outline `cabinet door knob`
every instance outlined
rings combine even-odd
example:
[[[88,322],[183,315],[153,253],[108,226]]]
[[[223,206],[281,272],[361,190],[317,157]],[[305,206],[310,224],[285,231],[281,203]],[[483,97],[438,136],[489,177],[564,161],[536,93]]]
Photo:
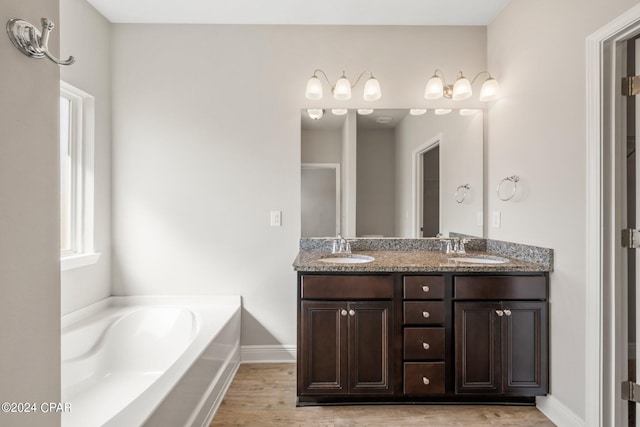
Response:
[[[511,316],[511,314],[512,314],[510,309],[506,309],[505,308],[504,313],[507,316]]]
[[[346,309],[342,309],[340,313],[343,316],[347,316],[348,313]]]
[[[423,311],[422,314],[424,318],[428,318],[430,317],[430,313],[427,311]]]
[[[422,287],[422,291],[426,293],[428,293],[430,291],[430,287],[427,285],[423,285]]]
[[[430,347],[429,343],[422,343],[422,345],[425,350],[429,350],[430,348]]]
[[[349,310],[349,315],[351,316],[355,316],[356,312],[352,309]]]
[[[424,385],[428,385],[430,384],[430,380],[426,377],[422,377],[422,380]]]
[[[496,310],[496,314],[500,317],[501,317],[506,313],[502,310]]]

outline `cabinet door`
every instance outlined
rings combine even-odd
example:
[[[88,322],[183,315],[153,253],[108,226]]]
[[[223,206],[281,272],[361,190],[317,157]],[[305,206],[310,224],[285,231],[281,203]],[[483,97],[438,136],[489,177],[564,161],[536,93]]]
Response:
[[[392,332],[391,322],[392,301],[363,301],[363,302],[349,302],[349,365],[351,394],[393,394],[391,383],[391,366]]]
[[[472,393],[476,394],[497,393],[501,392],[500,351],[500,319],[496,311],[500,308],[496,302],[454,302],[456,383],[456,393]]]
[[[548,369],[547,362],[548,358],[547,339],[547,314],[545,302],[510,302],[504,301],[503,306],[505,314],[502,321],[503,363],[503,376],[502,383],[503,393],[508,394],[529,396],[546,394],[548,390]]]
[[[348,325],[347,302],[301,301],[300,321],[301,335],[298,362],[298,395],[323,395],[348,394]]]

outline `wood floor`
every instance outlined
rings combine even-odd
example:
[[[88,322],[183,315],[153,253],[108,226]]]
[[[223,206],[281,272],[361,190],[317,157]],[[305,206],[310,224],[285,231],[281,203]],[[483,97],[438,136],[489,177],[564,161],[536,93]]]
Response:
[[[529,427],[554,426],[545,416],[534,407],[457,405],[389,405],[301,407],[296,409],[296,373],[295,364],[242,364],[239,369],[236,376],[210,426],[281,426],[285,427],[302,426],[334,427],[351,426],[422,426],[426,427],[459,426],[471,427],[482,426],[525,426]]]

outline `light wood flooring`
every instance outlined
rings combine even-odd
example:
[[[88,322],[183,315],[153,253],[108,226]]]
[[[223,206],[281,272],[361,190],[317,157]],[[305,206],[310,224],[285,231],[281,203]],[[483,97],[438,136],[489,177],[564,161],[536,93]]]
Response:
[[[524,406],[446,405],[387,405],[296,407],[296,371],[295,364],[242,364],[239,369],[223,401],[210,426],[281,426],[285,427],[302,426],[334,427],[353,426],[420,426],[428,427],[457,426],[474,427],[479,426],[516,427],[525,426],[529,427],[554,426],[536,407]]]

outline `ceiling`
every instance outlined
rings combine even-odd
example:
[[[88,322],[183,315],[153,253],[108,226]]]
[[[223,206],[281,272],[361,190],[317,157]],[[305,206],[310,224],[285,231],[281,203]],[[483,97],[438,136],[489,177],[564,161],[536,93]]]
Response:
[[[87,0],[112,23],[200,23],[223,24],[268,24],[291,25],[487,25],[511,0],[325,0],[312,2],[301,0]]]

